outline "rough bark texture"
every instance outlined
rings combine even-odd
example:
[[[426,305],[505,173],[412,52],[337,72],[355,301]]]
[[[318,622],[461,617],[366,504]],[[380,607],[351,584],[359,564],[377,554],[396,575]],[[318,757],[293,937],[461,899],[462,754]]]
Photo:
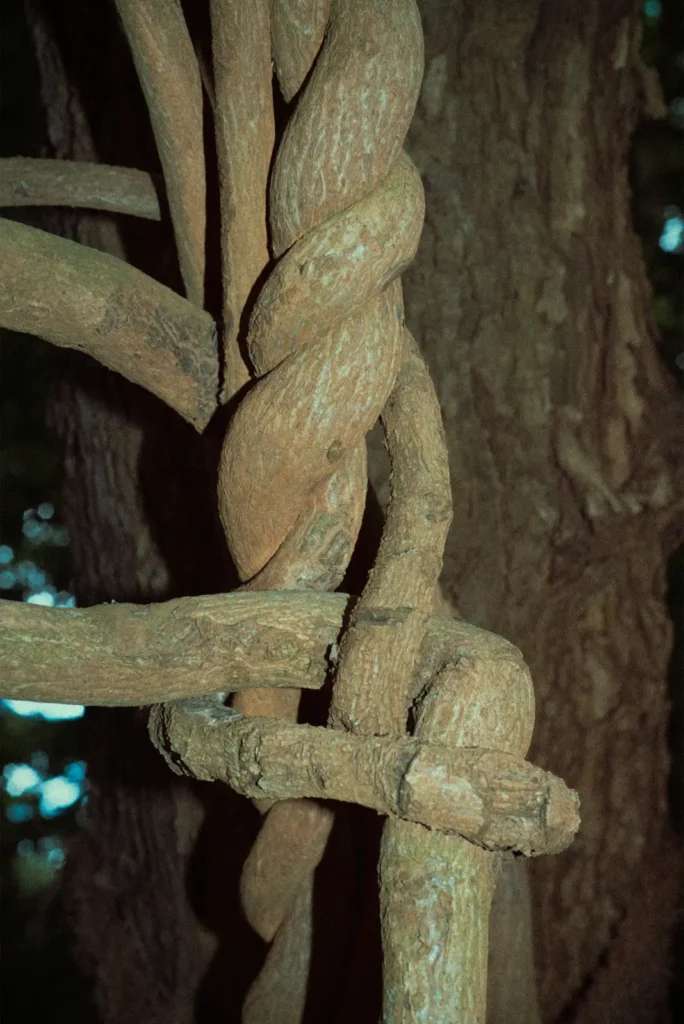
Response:
[[[151,605],[109,604],[67,612],[0,600],[0,693],[5,697],[103,705],[141,705],[222,691],[235,692],[261,683],[273,687],[322,688],[329,673],[349,601],[346,595],[329,595],[316,599],[301,593],[259,592],[183,598]],[[431,639],[438,644],[446,638],[437,622]]]
[[[186,879],[190,857],[203,819],[202,793],[170,784],[148,746],[145,712],[124,709],[89,710],[89,743],[86,755],[91,789],[83,834],[71,860],[67,897],[81,960],[93,976],[96,1001],[104,1024],[166,1022],[181,1024],[191,1018],[200,983],[215,950],[215,938],[198,923],[198,893],[189,892]],[[212,531],[203,534],[200,503],[185,504],[184,490],[199,494],[206,485],[200,466],[191,466],[192,435],[144,395],[107,374],[72,362],[68,382],[55,389],[50,418],[67,451],[63,515],[71,531],[74,560],[73,590],[83,606],[104,599],[150,601],[194,589],[209,590],[211,577],[202,549]],[[158,457],[173,439],[164,471]]]
[[[203,95],[200,71],[180,0],[115,0],[129,43],[149,114],[163,171],[181,270],[188,300],[203,307],[205,275],[206,179],[202,116]]]
[[[296,588],[326,589],[339,585],[350,559],[361,524],[366,491],[365,438],[393,389],[403,350],[403,309],[399,279],[404,242],[419,235],[405,224],[422,219],[422,191],[409,170],[404,207],[398,211],[381,189],[400,154],[422,78],[422,38],[415,0],[380,5],[366,0],[334,3],[322,45],[284,131],[274,159],[268,198],[272,254],[278,257],[305,249],[296,264],[295,281],[304,280],[304,289],[291,289],[277,311],[282,316],[290,303],[304,319],[317,320],[317,333],[302,346],[295,330],[290,336],[289,357],[277,332],[260,332],[258,351],[252,348],[254,313],[246,342],[261,380],[239,405],[223,446],[219,479],[219,509],[231,552],[241,577],[249,587],[263,588],[273,566],[281,589],[294,577]],[[263,974],[255,981],[243,1018],[246,1024],[289,1018],[289,1003],[297,984],[294,972],[306,964],[305,954],[290,960],[294,925],[286,916],[273,937]],[[271,850],[270,865],[285,844],[300,851],[290,882],[308,890],[314,883],[317,861],[310,861],[309,847],[318,848],[321,832],[329,827],[326,813],[311,828],[282,831],[287,811],[265,819],[260,839]],[[345,236],[340,252],[313,243],[312,234],[326,233],[325,222],[362,203],[373,191],[381,196],[367,233],[350,252]],[[400,243],[389,250],[400,262],[381,268],[381,279],[369,272],[379,253],[376,239],[377,213],[400,221]],[[256,870],[263,890],[270,889],[275,904],[283,880],[280,869],[270,875],[252,857],[245,866],[243,895],[251,891]],[[262,693],[243,695],[238,707],[247,713],[264,714]],[[363,282],[355,305],[354,288],[335,288],[336,281],[356,278]],[[291,718],[297,711],[290,696],[279,703],[278,716]],[[300,992],[309,989],[308,969],[299,976]],[[275,57],[282,70],[290,55],[289,48]],[[339,965],[331,960],[331,985],[339,979]],[[338,291],[343,303],[320,301]],[[245,913],[254,925],[257,921],[246,898]],[[310,934],[302,933],[303,948],[310,946]],[[309,27],[312,38],[317,35],[315,16]],[[302,893],[293,900],[293,908],[302,905]],[[429,590],[431,596],[438,576],[435,571]]]
[[[627,151],[640,100],[637,5],[620,0],[597,3],[421,0],[428,70],[408,146],[427,187],[427,223],[416,264],[406,277],[408,321],[432,365],[449,441],[456,514],[444,574],[447,591],[466,618],[519,644],[532,668],[539,708],[532,758],[581,792],[584,826],[571,851],[538,864],[533,884],[544,1020],[590,1023],[659,1020],[681,860],[667,839],[665,787],[667,775],[665,670],[671,641],[664,600],[664,559],[675,538],[676,451],[674,394],[657,360],[644,269],[629,218]],[[74,357],[72,383],[56,391],[52,418],[66,446],[65,513],[72,532],[78,600],[146,600],[225,587],[208,503],[214,501],[199,449],[187,429],[149,397]],[[169,790],[162,764],[133,744],[129,713],[104,711],[93,714],[92,779],[87,835],[74,904],[83,947],[92,952],[103,1019],[138,1024],[189,1020],[202,961],[182,881],[199,814],[184,788]],[[54,155],[124,162],[108,139],[126,140],[140,96],[104,115],[106,89],[94,90],[96,120],[107,126],[96,152],[83,133],[90,93],[68,85],[44,33],[37,36]],[[96,82],[99,65],[126,75],[126,57],[109,14],[79,5],[79,19],[69,18],[85,28],[66,33],[74,73]],[[215,890],[193,909],[218,932],[238,909],[233,892]],[[215,879],[230,873],[220,831],[205,832],[203,872]],[[122,252],[120,241],[102,220],[88,218],[78,239]],[[236,818],[232,848],[234,872],[252,837]],[[232,935],[232,985],[240,989],[243,946]],[[354,1003],[343,993],[341,1014]],[[229,975],[217,966],[220,987]],[[165,246],[151,244],[156,260]]]
[[[413,738],[364,737],[319,727],[291,724],[275,718],[241,715],[212,697],[201,697],[153,710],[149,729],[156,745],[164,752],[172,770],[210,781],[221,780],[246,797],[271,801],[318,798],[352,803],[448,833],[455,833],[488,850],[520,853],[529,856],[558,852],[570,844],[579,824],[577,797],[556,778],[505,752],[475,747],[456,749],[443,742],[426,743]],[[407,932],[412,943],[416,931]],[[423,859],[413,857],[419,867]]]
[[[259,591],[182,598],[145,605],[112,602],[86,609],[64,610],[0,601],[0,695],[33,700],[58,700],[98,705],[140,705],[216,692],[236,692],[262,681],[270,687],[322,688],[338,658],[338,643],[345,622],[359,601],[344,594],[317,594]],[[434,616],[425,622],[420,649],[405,674],[405,700],[410,701],[426,684],[435,663],[464,656],[463,642],[475,643],[473,626]],[[527,709],[533,707],[530,675],[517,650],[503,639],[480,631],[480,645],[474,647],[478,655],[484,652],[501,679],[496,693],[507,712],[514,708],[505,690],[514,683],[528,693]],[[374,621],[390,627],[395,624],[379,613]],[[481,704],[489,710],[495,701],[491,698]]]
[[[148,742],[145,715],[131,710],[95,709],[87,714],[90,794],[83,831],[68,858],[64,895],[79,957],[93,986],[95,1001],[103,1024],[185,1024],[210,997],[217,932],[224,928],[217,908],[238,900],[226,884],[209,893],[192,870],[191,855],[200,834],[203,848],[214,845],[204,867],[208,878],[216,861],[231,862],[224,831],[214,823],[228,814],[222,796],[174,780]],[[140,602],[231,587],[231,577],[213,510],[211,479],[197,434],[157,400],[83,356],[65,352],[50,400],[49,421],[64,448],[65,471],[62,514],[70,532],[73,561],[72,589],[80,606],[111,600]],[[159,171],[144,126],[134,117],[145,110],[113,6],[73,2],[41,4],[28,0],[26,7],[37,56],[48,139],[43,155],[80,160],[127,161],[150,171]],[[49,226],[85,244],[123,257],[127,248],[135,253],[138,264],[176,286],[169,233],[145,221],[142,234],[130,220],[119,232],[110,218],[90,215],[65,216]],[[237,822],[234,830],[238,847],[244,826]]]
[[[667,844],[666,672],[671,633],[664,601],[666,548],[674,542],[677,448],[674,391],[658,361],[644,267],[630,221],[627,153],[640,102],[638,9],[633,3],[469,3],[425,2],[421,5],[426,36],[426,76],[408,147],[426,183],[427,221],[417,260],[406,276],[407,320],[428,356],[441,400],[449,444],[456,511],[445,566],[446,589],[465,618],[500,633],[520,646],[532,669],[539,711],[531,759],[561,776],[581,793],[583,825],[571,851],[535,865],[533,888],[543,1011],[546,1020],[633,1021],[634,1007],[663,1005],[668,954],[679,881]],[[645,885],[661,927],[644,923]],[[635,958],[629,966],[619,948],[630,948]],[[630,1004],[620,993],[629,980]]]
[[[478,1024],[486,1020],[488,928],[497,864],[457,836],[429,836],[416,824],[390,819],[383,832],[380,866],[384,972],[384,1020],[389,1024],[410,1024],[423,1020],[466,1020]],[[474,746],[490,742],[498,749],[524,755],[528,748],[534,722],[534,697],[529,683],[518,674],[508,677],[503,665],[473,648],[455,663],[447,664],[416,704],[415,737],[461,746]],[[390,944],[383,940],[392,929],[395,940]]]
[[[269,9],[268,0],[239,0],[233,3],[211,0],[212,49],[215,92],[216,146],[220,184],[223,303],[224,400],[229,401],[250,379],[251,375],[238,344],[238,334],[244,335],[243,313],[247,302],[269,259],[267,231],[267,187],[275,137]]]
[[[216,328],[211,316],[118,258],[0,217],[0,327],[32,333],[56,345],[88,353],[103,364],[148,389],[199,429],[205,428],[215,410],[219,379]]]

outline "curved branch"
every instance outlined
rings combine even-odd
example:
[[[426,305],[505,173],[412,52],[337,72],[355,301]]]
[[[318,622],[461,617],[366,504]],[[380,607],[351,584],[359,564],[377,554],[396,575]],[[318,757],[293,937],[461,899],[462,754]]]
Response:
[[[199,430],[204,429],[215,410],[218,384],[218,356],[215,325],[211,317],[172,291],[119,259],[39,230],[0,217],[0,327],[33,334],[60,346],[86,352],[104,365],[154,393]]]
[[[128,39],[139,80],[144,93],[163,170],[170,211],[173,223],[181,270],[188,298],[196,305],[203,305],[205,258],[206,193],[203,129],[203,98],[200,71],[179,0],[115,0]]]
[[[381,415],[391,467],[391,495],[381,542],[372,571],[342,641],[329,715],[331,724],[357,732],[402,733],[406,727],[412,666],[431,609],[452,514],[452,504],[447,451],[438,399],[429,373],[412,335],[404,328],[402,360],[394,388]],[[386,627],[378,630],[376,622],[384,617]]]
[[[125,214],[157,221],[161,219],[158,191],[153,177],[146,172],[130,168],[65,160],[13,157],[0,160],[0,207],[53,206],[81,207]]]
[[[283,97],[288,103],[292,101],[304,82],[321,48],[330,17],[332,0],[276,0],[271,0],[270,10],[274,68]]]

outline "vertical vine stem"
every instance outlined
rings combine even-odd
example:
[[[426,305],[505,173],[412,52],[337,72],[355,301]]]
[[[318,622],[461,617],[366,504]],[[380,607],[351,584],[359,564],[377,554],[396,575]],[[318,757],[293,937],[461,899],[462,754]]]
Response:
[[[387,812],[380,857],[385,1024],[418,1024],[486,1020],[489,911],[502,851],[536,852],[483,827],[505,816],[568,842],[578,823],[575,795],[548,780],[523,792],[530,765],[521,768],[534,725],[534,693],[523,658],[494,655],[475,639],[440,650],[429,676],[417,671],[437,588],[452,511],[447,450],[435,387],[404,322],[400,274],[417,250],[424,209],[421,181],[402,147],[419,91],[423,62],[421,25],[415,0],[211,0],[217,144],[220,182],[226,366],[222,399],[233,398],[251,378],[238,344],[244,339],[256,378],[231,420],[220,457],[218,507],[244,590],[320,590],[339,586],[359,533],[366,485],[365,435],[380,415],[391,465],[390,500],[378,556],[341,640],[327,729],[297,726],[299,685],[309,680],[311,658],[294,658],[305,630],[285,641],[281,611],[276,642],[239,618],[234,644],[235,701],[225,709],[225,692],[192,703],[198,726],[212,729],[212,742],[200,742],[200,762],[212,744],[219,750],[208,777],[228,777],[229,738],[215,730],[223,719],[233,723],[235,789],[262,801],[264,824],[246,862],[241,891],[245,916],[270,947],[243,1009],[243,1024],[299,1024],[307,1006],[313,925],[313,880],[333,823],[332,809],[311,797],[348,799]],[[214,410],[215,324],[202,309],[205,261],[205,176],[200,72],[179,0],[117,0],[157,139],[188,302],[116,260],[1,220],[8,281],[0,297],[0,319],[24,329],[30,308],[33,330],[57,344],[81,348],[152,390],[201,430]],[[83,650],[109,666],[118,684],[102,692],[111,703],[129,703],[131,687],[121,688],[121,664],[136,668],[130,683],[137,697],[152,633],[169,654],[159,623],[177,633],[179,603],[152,616],[122,607],[78,616]],[[158,218],[149,181],[137,171],[70,169],[59,188],[47,188],[42,165],[12,164],[32,174],[39,198],[83,202]],[[295,660],[300,669],[269,690],[255,675],[246,680],[240,665],[251,642],[269,659]],[[283,98],[294,107],[274,160],[271,48]],[[41,302],[26,291],[31,261],[42,252],[57,283]],[[173,706],[156,708],[151,718],[154,739],[169,755]],[[175,667],[178,686],[199,658],[189,640]],[[191,634],[200,638],[208,681],[209,623],[199,629],[197,608]],[[494,765],[504,754],[515,755],[489,786],[484,758]],[[425,812],[436,794],[452,816]],[[160,678],[147,669],[167,697],[169,657]],[[347,765],[353,787],[340,788],[339,763]],[[461,772],[448,770],[454,747],[461,749]],[[298,789],[292,757],[306,766]],[[220,651],[214,654],[225,684],[228,670]],[[468,760],[474,748],[484,748],[474,769]],[[106,639],[114,619],[119,647]],[[52,625],[39,619],[48,647]],[[273,774],[265,770],[268,734]],[[255,294],[271,255],[270,275]],[[178,745],[168,759],[179,770]]]
[[[422,186],[401,148],[419,92],[423,61],[421,25],[414,0],[379,5],[373,0],[337,0],[333,2],[279,0],[272,7],[274,61],[284,98],[295,104],[274,160],[268,189],[273,265],[251,313],[246,345],[259,380],[238,405],[222,451],[219,476],[219,509],[233,557],[247,589],[332,589],[339,585],[353,550],[363,514],[367,478],[365,436],[379,416],[393,388],[402,351],[403,313],[398,275],[416,251],[423,215]],[[275,805],[265,816],[262,830],[245,864],[241,889],[246,917],[270,946],[263,971],[249,992],[243,1022],[298,1021],[308,982],[311,929],[304,912],[332,819],[327,807],[286,801]],[[238,694],[233,706],[246,713],[297,719],[298,693],[255,691]]]
[[[330,723],[353,731],[380,734],[402,734],[406,730],[410,688],[414,664],[432,608],[452,511],[447,451],[439,405],[432,382],[413,337],[404,328],[401,362],[396,382],[381,416],[391,467],[391,495],[379,551],[367,583],[341,641],[330,713]]]
[[[205,160],[203,134],[203,99],[201,78],[198,63],[179,0],[115,0],[128,39],[139,80],[144,93],[162,166],[181,270],[187,296],[194,304],[202,306],[204,294],[206,205]]]
[[[437,833],[420,825],[392,820],[384,828],[381,850],[381,912],[383,943],[383,1024],[438,1024],[447,1020],[478,1024],[485,1021],[487,987],[488,919],[495,882],[495,863],[493,855],[458,837]]]
[[[249,381],[250,373],[239,348],[238,337],[246,301],[269,260],[267,233],[267,184],[275,137],[272,91],[272,71],[268,0],[210,0],[215,100],[215,129],[220,188],[224,367],[223,400],[227,401]]]
[[[381,415],[391,464],[391,497],[378,558],[342,641],[330,717],[332,723],[354,732],[402,734],[406,729],[413,667],[436,591],[446,537],[451,520],[451,498],[447,452],[438,401],[427,369],[410,334],[405,330],[402,362],[394,389]],[[407,1024],[453,1020],[484,1020],[486,996],[488,920],[495,879],[493,855],[460,838],[390,818],[384,828],[381,858],[381,906],[383,949],[383,999],[385,1024]],[[493,709],[490,701],[478,705],[479,690],[469,708],[463,704],[461,690],[452,684],[463,671],[458,666],[448,669],[424,698],[415,734],[468,744],[469,722]],[[518,674],[523,710],[530,707],[531,697],[526,674]],[[482,672],[470,663],[471,681],[484,679]],[[497,744],[487,727],[485,743]]]
[[[443,1021],[466,1021],[470,1024],[483,1024],[486,1018],[489,914],[496,880],[499,857],[458,836],[440,833],[415,824],[390,818],[383,832],[380,867],[384,974],[383,1024],[436,1024]],[[523,756],[529,746],[534,720],[534,696],[529,675],[513,662],[484,661],[471,651],[448,665],[417,702],[415,736],[465,748],[482,743]]]

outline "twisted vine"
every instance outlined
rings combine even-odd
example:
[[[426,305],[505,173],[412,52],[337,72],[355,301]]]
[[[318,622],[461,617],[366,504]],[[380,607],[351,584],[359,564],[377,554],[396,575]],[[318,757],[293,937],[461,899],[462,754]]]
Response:
[[[392,467],[391,498],[378,559],[341,639],[329,725],[355,735],[246,718],[222,707],[222,696],[155,708],[151,733],[175,770],[224,780],[249,796],[265,792],[282,803],[261,805],[266,819],[244,869],[242,892],[246,916],[272,949],[245,1005],[244,1022],[301,1020],[310,960],[313,873],[325,849],[333,813],[303,795],[352,800],[396,817],[386,823],[381,860],[386,1023],[484,1016],[488,914],[496,863],[484,849],[548,853],[567,844],[578,825],[576,798],[563,784],[522,761],[533,725],[532,693],[526,670],[504,679],[499,664],[459,647],[453,658],[442,655],[414,705],[414,736],[406,737],[407,716],[452,512],[446,449],[434,387],[404,322],[399,274],[416,252],[423,216],[423,187],[402,146],[416,100],[422,72],[422,35],[414,0],[211,0],[223,254],[223,401],[241,391],[250,374],[238,341],[255,284],[269,259],[265,193],[275,128],[271,100],[271,52],[284,99],[297,103],[277,154],[270,183],[270,251],[276,260],[253,308],[246,343],[258,381],[238,408],[221,453],[219,511],[245,590],[322,590],[339,585],[358,536],[366,489],[365,434],[380,414]],[[32,329],[58,344],[83,348],[165,399],[201,430],[215,407],[214,322],[201,311],[204,273],[204,170],[200,70],[179,2],[116,0],[147,100],[164,172],[188,303],[125,265],[90,253],[88,272],[77,247],[10,222],[0,223],[9,275],[0,301],[0,320],[25,324],[27,268],[37,253],[48,253],[56,276],[41,305],[31,299]],[[44,161],[6,161],[5,202],[86,205],[159,218],[156,190],[142,172],[66,165],[59,185]],[[121,665],[130,667],[130,646],[141,645],[140,615],[120,606],[114,647],[91,633],[113,616],[94,614],[74,632],[98,664],[110,664],[117,685],[102,688],[104,702],[130,703],[130,680],[121,683]],[[238,692],[233,705],[248,714],[296,721],[300,691],[280,686]],[[179,655],[173,689],[166,670],[152,682],[157,699],[196,687],[196,656]],[[290,764],[282,753],[295,745],[303,765]],[[191,360],[190,334],[200,343],[200,365]],[[44,621],[38,633],[49,647],[52,626]],[[470,793],[470,801],[451,806],[457,791]],[[141,655],[132,682],[140,696]],[[13,642],[28,642],[23,625]],[[127,317],[113,315],[124,301]],[[188,657],[195,676],[185,680]]]
[[[274,63],[287,100],[309,75],[277,153],[270,186],[272,248],[278,262],[255,304],[246,343],[259,380],[239,406],[225,441],[219,472],[219,506],[226,534],[241,578],[249,589],[332,589],[340,583],[358,535],[366,492],[365,435],[377,419],[394,386],[403,355],[403,309],[398,275],[415,253],[423,221],[422,185],[402,147],[418,94],[422,73],[422,32],[414,0],[400,0],[381,9],[371,0],[332,3],[321,50],[305,49],[306,40],[320,39],[323,5],[313,3],[291,18],[295,6],[280,2],[274,11]],[[247,998],[244,1021],[299,1020],[305,995],[309,959],[312,880],[331,826],[332,814],[319,804],[288,801],[272,807],[243,871],[244,909],[252,925],[272,945],[263,971]],[[264,690],[241,693],[234,702],[244,713],[296,718],[299,694]]]

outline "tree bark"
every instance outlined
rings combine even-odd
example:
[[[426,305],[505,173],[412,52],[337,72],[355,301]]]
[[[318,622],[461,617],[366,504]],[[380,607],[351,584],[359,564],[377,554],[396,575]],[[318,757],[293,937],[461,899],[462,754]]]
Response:
[[[407,321],[423,348],[438,388],[449,444],[455,515],[445,562],[445,589],[465,619],[508,637],[521,648],[532,670],[537,698],[537,723],[531,758],[580,791],[583,825],[570,851],[534,864],[533,885],[538,965],[544,1020],[620,1021],[653,1019],[666,1000],[668,957],[679,887],[679,860],[668,840],[666,787],[668,773],[666,672],[672,638],[665,601],[665,561],[675,542],[682,478],[674,386],[659,362],[640,245],[631,227],[627,153],[641,103],[639,11],[628,1],[590,4],[466,0],[461,4],[425,0],[421,5],[426,41],[426,76],[407,146],[426,184],[427,218],[419,254],[405,277]]]
[[[668,959],[682,864],[667,827],[666,671],[671,639],[665,603],[665,560],[675,543],[682,479],[674,389],[658,359],[644,265],[630,219],[627,155],[641,100],[638,8],[625,0],[596,3],[421,0],[427,72],[408,144],[426,186],[427,220],[417,260],[404,278],[408,321],[431,365],[448,433],[455,514],[444,570],[445,589],[465,619],[517,643],[532,669],[537,697],[537,725],[531,759],[581,793],[583,826],[571,850],[536,864],[532,885],[543,1020],[591,1023],[664,1020]],[[224,988],[224,1017],[236,1020],[244,962],[261,954],[260,944],[228,923],[237,917],[236,875],[257,826],[243,800],[228,847],[221,821],[239,805],[217,786],[198,790],[211,812],[192,858],[206,879],[233,878],[220,889],[195,888],[190,901],[184,880],[202,812],[194,792],[171,782],[134,712],[106,710],[93,713],[90,767],[93,784],[73,901],[76,928],[92,956],[104,1022],[185,1021],[217,1013],[216,991]],[[50,419],[65,446],[65,514],[73,542],[75,591],[82,605],[108,600],[145,601],[228,588],[234,583],[214,517],[214,490],[205,444],[158,402],[83,358],[68,357],[68,378],[54,390]],[[133,120],[142,103],[113,13],[85,4],[46,4],[55,20],[49,33],[30,2],[53,155],[122,164],[134,138],[148,157],[129,161],[142,169],[159,170],[147,147],[150,126]],[[77,239],[123,255],[125,242],[147,272],[166,262],[163,281],[179,285],[168,236],[149,222],[118,235],[104,217],[81,219]],[[102,68],[121,74],[133,102],[107,101]],[[216,955],[197,999],[193,994],[214,947],[197,919],[220,936],[224,959]],[[348,1018],[361,1022],[357,1006],[345,996]],[[61,34],[68,75],[53,44]],[[66,10],[80,31],[64,31]],[[106,126],[94,139],[87,124]]]

